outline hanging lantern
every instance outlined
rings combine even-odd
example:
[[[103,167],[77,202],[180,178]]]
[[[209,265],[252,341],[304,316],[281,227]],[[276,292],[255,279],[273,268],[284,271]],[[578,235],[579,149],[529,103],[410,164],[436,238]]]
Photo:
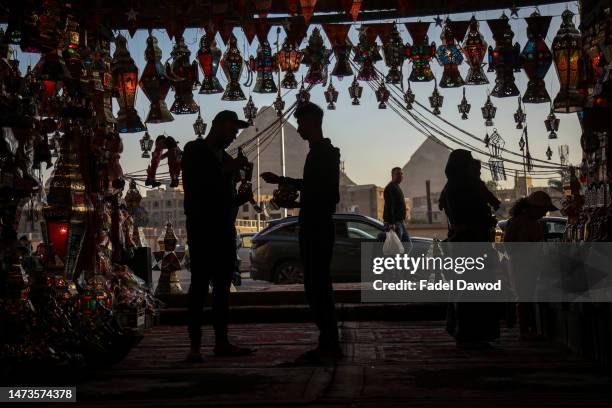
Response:
[[[585,98],[579,87],[582,77],[582,65],[584,57],[582,47],[582,42],[580,33],[575,26],[572,20],[574,15],[568,8],[562,14],[562,23],[552,43],[552,49],[555,65],[559,79],[560,85],[560,90],[554,100],[554,108],[555,112],[568,113],[580,111],[584,104]]]
[[[190,63],[190,57],[191,53],[187,47],[182,36],[177,36],[175,44],[171,53],[172,64],[166,62],[166,73],[175,92],[175,100],[170,109],[173,114],[193,114],[198,112],[199,108],[193,97],[193,91],[198,73],[196,62]]]
[[[229,40],[229,45],[226,50],[221,61],[222,68],[228,82],[224,93],[221,100],[234,101],[246,100],[246,98],[240,86],[240,79],[244,65],[243,59],[237,46],[237,41],[235,36],[231,33]]]
[[[485,120],[485,126],[490,127],[488,126],[493,126],[493,120],[495,117],[497,108],[494,106],[490,98],[490,95],[487,96],[487,100],[486,102],[481,108],[482,115]]]
[[[522,108],[521,99],[519,96],[518,101],[518,106],[517,110],[514,114],[514,120],[516,124],[516,129],[522,129],[523,127],[523,123],[525,123],[526,119],[526,115]]]
[[[338,92],[333,85],[331,79],[329,85],[327,89],[324,93],[325,99],[328,104],[327,107],[328,110],[335,110],[335,104],[337,101],[338,96]]]
[[[469,29],[463,45],[463,51],[467,63],[470,67],[465,81],[467,85],[477,85],[488,84],[489,82],[483,69],[483,62],[487,49],[487,44],[479,30],[479,23],[473,15],[469,23]]]
[[[144,53],[146,62],[142,75],[139,82],[140,87],[150,102],[150,109],[145,122],[148,123],[164,123],[173,121],[174,119],[167,107],[165,100],[170,88],[170,82],[166,74],[164,66],[161,62],[162,54],[161,50],[158,45],[158,41],[155,36],[149,35],[147,39],[147,46]]]
[[[386,66],[390,69],[385,78],[385,82],[393,84],[397,84],[401,83],[403,78],[401,70],[403,64],[406,56],[405,50],[405,46],[402,41],[396,24],[393,24],[388,38],[383,43],[383,54]]]
[[[78,97],[81,93],[81,77],[83,73],[84,66],[81,60],[81,55],[79,51],[80,42],[79,27],[78,23],[71,18],[67,18],[66,29],[64,36],[62,55],[67,68],[70,73],[71,79],[66,82],[66,87],[70,95]]]
[[[457,25],[453,24],[448,18],[444,24],[440,38],[443,44],[437,48],[436,55],[438,62],[444,69],[442,77],[440,81],[440,87],[447,88],[459,87],[464,85],[464,82],[459,71],[459,66],[463,61],[463,56],[460,49],[455,42],[455,37],[463,38],[465,30],[461,33],[454,31],[462,29]]]
[[[207,124],[204,122],[200,111],[198,111],[198,115],[194,123],[193,124],[194,133],[196,134],[198,139],[202,139],[202,137],[205,133],[206,132]]]
[[[430,61],[435,55],[436,47],[434,42],[427,44],[428,40],[427,33],[430,23],[424,22],[411,22],[405,24],[414,42],[411,46],[406,46],[406,52],[407,58],[413,63],[413,69],[409,77],[409,81],[416,82],[428,82],[434,79],[434,76],[430,66]]]
[[[249,96],[249,99],[246,105],[243,109],[245,117],[250,125],[253,125],[257,114],[257,107],[255,106],[251,96]]]
[[[331,51],[325,47],[323,39],[320,33],[320,31],[317,26],[313,31],[309,39],[307,47],[303,50],[304,56],[302,63],[310,67],[309,68],[304,80],[306,83],[315,84],[325,83],[327,79],[327,67],[330,62],[329,60]]]
[[[273,104],[274,107],[276,111],[278,117],[282,117],[283,115],[284,110],[285,106],[285,103],[280,93],[280,89],[279,88],[277,95],[277,97]]]
[[[336,76],[340,80],[346,76],[352,76],[353,74],[350,62],[350,54],[353,47],[347,37],[350,25],[342,24],[325,24],[323,26],[328,38],[331,43],[336,62],[331,74],[332,76]]]
[[[520,55],[521,64],[529,80],[526,91],[523,97],[523,103],[539,103],[550,102],[550,98],[545,86],[544,79],[552,63],[552,54],[545,41],[552,17],[550,16],[540,16],[537,12],[526,18],[527,24],[527,31],[528,41]]]
[[[560,119],[556,117],[552,106],[549,114],[544,122],[546,127],[546,129],[549,133],[548,139],[557,139],[557,132],[559,127],[560,121]]]
[[[524,136],[525,134],[525,130],[524,130],[519,141],[518,145],[521,152],[525,152],[524,151],[526,144]]]
[[[404,95],[404,100],[406,104],[406,108],[407,110],[411,110],[413,108],[413,104],[415,100],[415,95],[411,89],[410,82],[409,80],[408,82],[408,86],[407,90]]]
[[[360,103],[360,99],[362,95],[363,88],[358,82],[356,77],[355,76],[351,85],[348,90],[349,90],[349,94],[352,99],[352,105],[359,105]]]
[[[303,16],[306,24],[309,24],[312,16],[313,15],[315,6],[317,2],[317,0],[300,0],[300,4]]]
[[[468,119],[468,113],[470,112],[471,108],[471,104],[469,104],[466,98],[465,87],[463,89],[463,97],[460,104],[458,106],[458,110],[461,115],[461,119],[464,120]]]
[[[489,149],[492,157],[497,157],[501,158],[502,153],[505,145],[505,141],[498,132],[496,128],[494,128],[492,133],[490,137],[489,145]]]
[[[491,139],[490,140],[490,136],[487,131],[483,140],[484,143],[487,148],[489,147]]]
[[[441,113],[440,108],[442,107],[444,98],[439,92],[437,85],[437,81],[435,81],[434,89],[432,94],[429,98],[430,105],[433,110],[433,114],[438,115]]]
[[[368,81],[374,80],[378,78],[374,64],[378,61],[383,60],[379,52],[379,47],[376,43],[376,34],[372,28],[363,25],[360,30],[359,39],[359,43],[353,48],[354,54],[353,60],[361,66],[357,75],[357,80]]]
[[[54,114],[53,100],[63,86],[64,82],[72,77],[66,66],[63,58],[58,50],[54,50],[44,54],[34,68],[34,73],[36,77],[42,83],[42,99],[40,109],[40,113],[49,117]]]
[[[152,149],[154,143],[148,132],[146,132],[140,140],[140,145],[142,153],[141,157],[144,158],[150,158],[150,153]]]
[[[203,74],[199,94],[214,94],[223,92],[223,89],[216,77],[222,53],[217,46],[213,35],[207,33],[201,37],[200,43],[200,47],[197,54],[198,61]]]
[[[82,272],[76,268],[78,257],[85,234],[87,214],[93,211],[93,209],[86,192],[77,154],[74,148],[75,138],[81,134],[81,128],[67,128],[62,144],[61,153],[49,182],[49,191],[47,197],[47,203],[43,209],[43,214],[46,224],[46,241],[49,247],[60,260],[60,264],[55,264],[55,257],[51,257],[51,264],[47,268],[55,270],[62,270],[63,274],[66,279],[72,280]]]
[[[280,51],[276,54],[275,58],[281,71],[286,72],[286,73],[281,83],[281,87],[287,89],[293,89],[297,88],[297,81],[294,74],[299,68],[303,58],[304,54],[293,46],[288,39],[286,39]]]
[[[382,80],[381,83],[379,87],[375,93],[376,94],[377,102],[379,102],[378,108],[381,109],[386,109],[386,102],[388,101],[390,94],[389,90],[386,88],[385,84]]]
[[[257,55],[255,59],[249,61],[251,70],[257,72],[256,82],[252,92],[259,93],[276,93],[277,89],[273,76],[273,73],[276,69],[276,65],[274,57],[272,55],[271,47],[267,40],[262,40],[259,44],[257,51]]]
[[[304,81],[302,78],[302,81],[301,86],[296,95],[296,101],[297,105],[296,105],[298,108],[305,103],[309,102],[310,98],[310,92],[306,89],[304,87]]]
[[[115,124],[116,120],[112,112],[112,89],[113,91],[111,69],[110,46],[108,42],[104,40],[100,40],[94,53],[94,58],[92,68],[94,98],[92,99],[96,115],[96,120],[100,126]]]
[[[547,149],[545,154],[546,154],[547,159],[550,161],[552,159],[553,153],[552,148],[551,150],[550,144]]]
[[[511,44],[514,34],[511,29],[507,16],[503,15],[501,18],[487,21],[497,45],[494,49],[489,45],[489,67],[495,70],[496,76],[495,86],[490,95],[501,98],[519,95],[519,91],[515,83],[514,72],[520,70],[520,61],[519,57],[520,51],[519,43]]]
[[[119,108],[116,127],[119,133],[136,133],[146,130],[134,107],[138,80],[138,70],[127,49],[127,39],[120,34],[115,38],[116,48],[111,65],[114,92],[118,102]]]

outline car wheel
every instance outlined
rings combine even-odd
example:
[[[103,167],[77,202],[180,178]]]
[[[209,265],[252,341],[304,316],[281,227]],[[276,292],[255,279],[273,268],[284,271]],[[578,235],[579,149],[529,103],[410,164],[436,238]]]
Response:
[[[275,279],[275,284],[290,284],[303,283],[303,268],[302,264],[298,261],[287,261],[282,263],[276,268]]]

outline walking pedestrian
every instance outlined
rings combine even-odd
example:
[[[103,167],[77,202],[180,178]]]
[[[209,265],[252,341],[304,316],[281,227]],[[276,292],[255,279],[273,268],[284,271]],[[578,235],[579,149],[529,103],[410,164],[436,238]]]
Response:
[[[394,231],[400,240],[404,242],[409,241],[409,235],[405,226],[406,210],[404,194],[400,186],[403,179],[403,173],[401,167],[394,167],[391,171],[391,180],[385,188],[384,191],[384,203],[383,220],[388,231]]]

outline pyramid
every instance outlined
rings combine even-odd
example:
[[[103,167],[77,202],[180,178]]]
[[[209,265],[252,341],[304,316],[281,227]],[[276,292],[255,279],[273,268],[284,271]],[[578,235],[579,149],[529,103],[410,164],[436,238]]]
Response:
[[[446,177],[444,170],[450,151],[446,148],[430,138],[426,138],[425,140],[413,154],[403,168],[404,179],[401,184],[404,195],[411,198],[418,197],[422,197],[426,195],[426,180],[430,180],[430,190],[432,194],[441,192],[446,182]]]

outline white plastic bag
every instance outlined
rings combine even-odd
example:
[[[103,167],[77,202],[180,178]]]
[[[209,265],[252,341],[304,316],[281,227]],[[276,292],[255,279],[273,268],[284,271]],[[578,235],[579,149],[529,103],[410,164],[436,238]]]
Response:
[[[404,247],[397,235],[394,231],[388,231],[386,234],[386,238],[383,247],[383,254],[386,256],[392,256],[398,254],[404,254]]]

